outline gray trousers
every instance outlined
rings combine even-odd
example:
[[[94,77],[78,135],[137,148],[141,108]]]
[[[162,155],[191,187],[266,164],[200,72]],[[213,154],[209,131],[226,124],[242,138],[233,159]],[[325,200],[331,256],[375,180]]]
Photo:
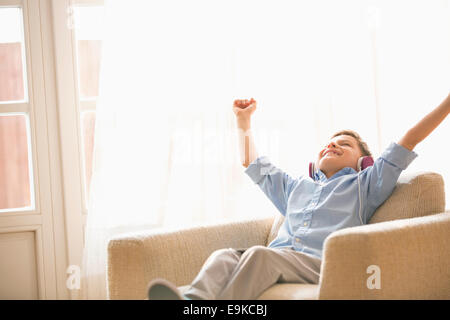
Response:
[[[205,262],[200,271],[188,289],[184,294],[191,299],[222,300],[249,300],[258,298],[266,289],[277,283],[308,283],[315,284],[319,282],[321,259],[288,248],[278,249],[258,245],[245,249],[226,248],[214,251]]]

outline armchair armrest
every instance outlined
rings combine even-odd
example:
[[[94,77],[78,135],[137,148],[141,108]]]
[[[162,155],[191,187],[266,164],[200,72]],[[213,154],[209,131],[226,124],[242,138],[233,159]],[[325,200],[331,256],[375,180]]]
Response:
[[[110,299],[145,299],[147,285],[150,280],[157,277],[162,277],[174,283],[178,286],[189,284],[194,278],[205,261],[213,251],[222,248],[244,248],[256,245],[265,245],[273,221],[273,217],[268,218],[194,227],[191,228],[159,232],[154,230],[117,236],[111,239],[108,244],[108,293]]]
[[[325,241],[320,283],[319,299],[450,299],[450,216],[448,212],[428,216],[384,222],[339,230],[330,235]],[[375,288],[369,289],[368,284],[376,274],[367,268],[372,265],[379,267],[380,289]]]

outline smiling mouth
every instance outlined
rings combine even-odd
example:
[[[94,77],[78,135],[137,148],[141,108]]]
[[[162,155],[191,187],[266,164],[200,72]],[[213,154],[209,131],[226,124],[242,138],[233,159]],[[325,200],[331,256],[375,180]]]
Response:
[[[332,156],[341,156],[341,154],[337,154],[339,153],[332,151],[330,151],[326,153],[323,157]]]

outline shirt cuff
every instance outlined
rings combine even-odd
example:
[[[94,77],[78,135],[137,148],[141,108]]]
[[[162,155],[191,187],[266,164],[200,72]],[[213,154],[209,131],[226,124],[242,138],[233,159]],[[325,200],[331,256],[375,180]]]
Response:
[[[416,152],[409,150],[397,143],[392,142],[380,157],[397,167],[403,170],[405,170],[414,159],[418,156]]]
[[[264,176],[269,174],[269,173],[273,168],[274,167],[270,162],[270,161],[267,156],[259,156],[259,157],[249,164],[247,168],[246,168],[244,172],[250,177],[255,184],[258,184]]]

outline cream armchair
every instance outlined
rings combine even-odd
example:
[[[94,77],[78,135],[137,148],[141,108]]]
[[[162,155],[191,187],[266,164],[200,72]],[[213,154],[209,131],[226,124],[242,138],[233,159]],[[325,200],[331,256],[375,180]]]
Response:
[[[450,299],[450,211],[445,212],[444,181],[439,174],[428,172],[409,174],[403,172],[392,195],[375,213],[368,225],[342,229],[331,234],[325,241],[319,284],[276,284],[266,290],[258,299]],[[146,286],[150,280],[157,277],[167,278],[185,291],[211,253],[217,249],[232,247],[237,248],[266,245],[275,237],[284,217],[277,213],[276,217],[224,224],[203,226],[157,233],[153,231],[120,235],[110,240],[108,247],[108,291],[110,299],[146,299]],[[368,273],[368,266],[375,266],[379,268],[380,289],[369,289],[367,282],[372,273]]]

